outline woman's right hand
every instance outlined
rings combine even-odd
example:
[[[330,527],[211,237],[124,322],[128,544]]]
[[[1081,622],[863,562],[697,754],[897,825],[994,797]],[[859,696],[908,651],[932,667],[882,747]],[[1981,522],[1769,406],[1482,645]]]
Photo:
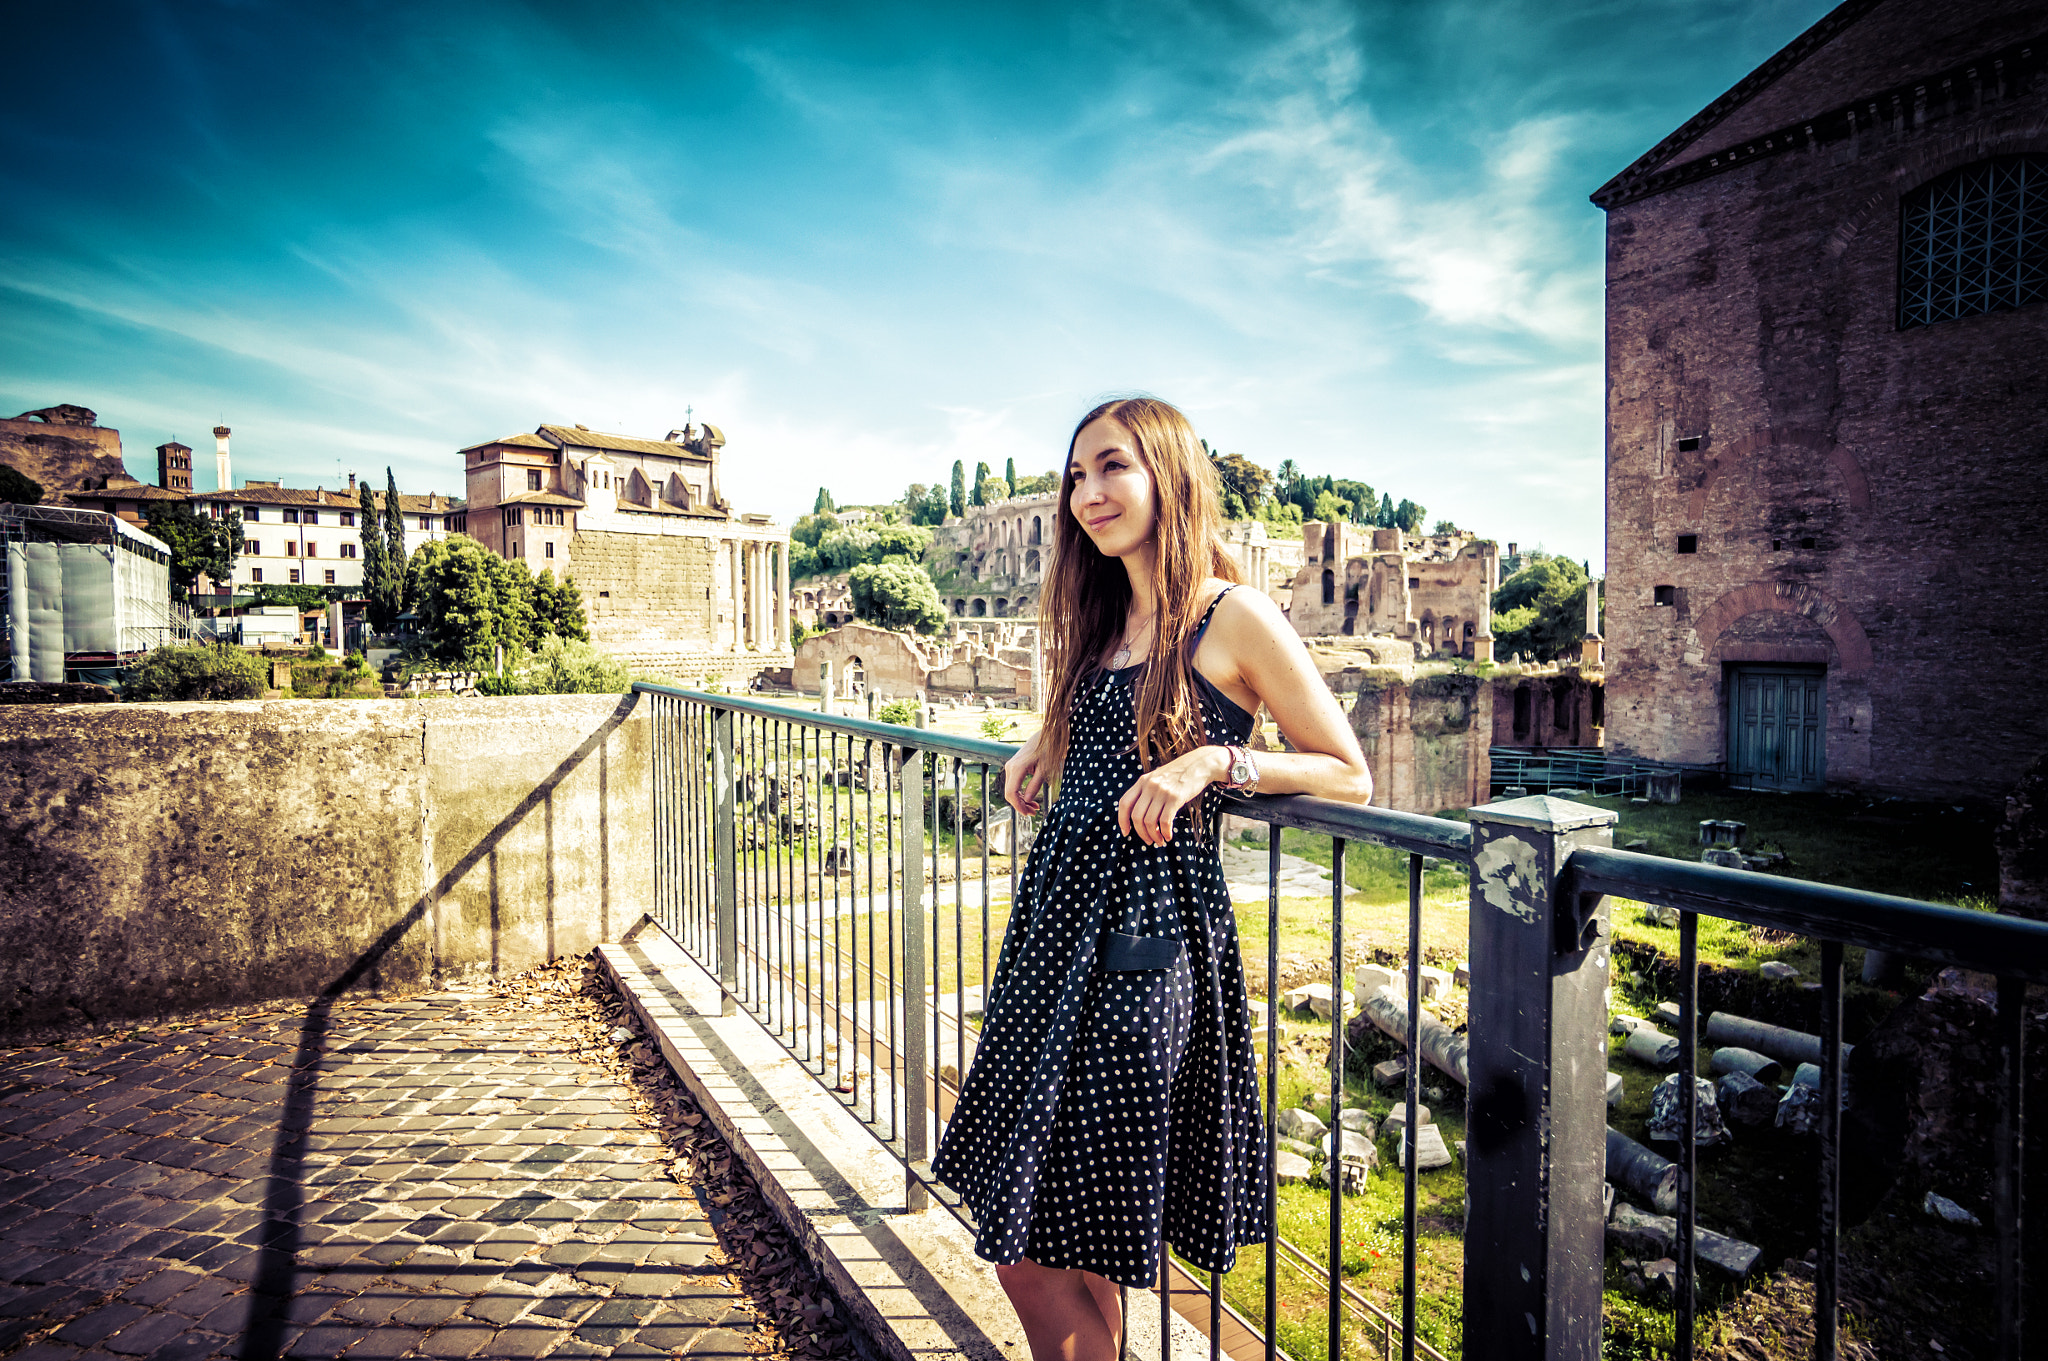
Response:
[[[1004,766],[1004,799],[1018,814],[1035,815],[1040,811],[1039,796],[1050,777],[1050,772],[1043,768],[1041,756],[1041,732],[1032,735]]]

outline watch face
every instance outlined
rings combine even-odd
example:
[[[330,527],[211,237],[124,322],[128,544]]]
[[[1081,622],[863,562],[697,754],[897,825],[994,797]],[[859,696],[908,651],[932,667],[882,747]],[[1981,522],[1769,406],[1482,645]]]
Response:
[[[1235,784],[1244,784],[1252,778],[1255,769],[1249,759],[1241,758],[1233,762],[1231,769],[1231,781]]]

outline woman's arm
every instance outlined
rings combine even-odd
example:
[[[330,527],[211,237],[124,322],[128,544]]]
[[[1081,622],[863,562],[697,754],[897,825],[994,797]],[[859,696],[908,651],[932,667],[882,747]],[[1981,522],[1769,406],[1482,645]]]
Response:
[[[1221,602],[1197,652],[1195,666],[1235,702],[1255,714],[1261,706],[1271,712],[1294,752],[1257,752],[1258,791],[1263,794],[1303,793],[1361,804],[1371,799],[1372,776],[1347,719],[1298,636],[1270,598],[1250,587],[1230,592]],[[1162,843],[1171,838],[1173,817],[1210,783],[1227,778],[1229,758],[1223,746],[1203,746],[1146,774],[1119,800],[1119,826],[1149,842]]]

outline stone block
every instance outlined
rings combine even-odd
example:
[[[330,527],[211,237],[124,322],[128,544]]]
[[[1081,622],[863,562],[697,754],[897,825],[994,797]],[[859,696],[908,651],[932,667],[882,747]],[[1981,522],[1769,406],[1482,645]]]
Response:
[[[1782,961],[1768,961],[1759,966],[1759,975],[1767,981],[1788,981],[1797,979],[1800,975],[1800,970],[1794,966]]]
[[[1433,1124],[1423,1124],[1417,1129],[1414,1144],[1417,1169],[1424,1171],[1452,1165],[1452,1158],[1438,1127]],[[1409,1142],[1404,1133],[1398,1144],[1399,1163],[1404,1169],[1407,1165]]]
[[[1425,999],[1448,994],[1452,985],[1452,976],[1450,971],[1435,966],[1421,965],[1418,971],[1418,985],[1421,996]]]
[[[1308,1159],[1293,1151],[1281,1150],[1275,1156],[1274,1169],[1276,1180],[1281,1185],[1303,1184],[1309,1180],[1312,1172],[1312,1165]]]
[[[1617,1107],[1624,1094],[1624,1084],[1621,1074],[1609,1071],[1606,1076],[1606,1104],[1611,1108]]]
[[[1355,994],[1361,1001],[1389,988],[1404,995],[1406,991],[1404,971],[1374,963],[1361,964],[1354,976]]]
[[[1382,1131],[1390,1137],[1398,1137],[1406,1127],[1407,1109],[1405,1100],[1397,1100],[1382,1124]],[[1418,1127],[1433,1124],[1433,1116],[1429,1106],[1418,1102],[1416,1111]]]
[[[1276,1118],[1276,1127],[1279,1133],[1311,1143],[1319,1141],[1328,1133],[1328,1126],[1312,1112],[1295,1107],[1282,1110]]]
[[[1402,1059],[1389,1059],[1375,1065],[1372,1071],[1372,1077],[1375,1085],[1385,1088],[1397,1088],[1405,1082],[1408,1064]]]

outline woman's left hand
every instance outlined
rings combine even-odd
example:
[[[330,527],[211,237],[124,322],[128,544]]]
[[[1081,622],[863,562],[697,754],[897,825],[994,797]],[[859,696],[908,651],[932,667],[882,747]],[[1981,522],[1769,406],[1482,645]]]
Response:
[[[1228,775],[1228,753],[1220,746],[1204,746],[1142,775],[1120,799],[1117,806],[1119,827],[1124,834],[1133,834],[1149,844],[1164,844],[1172,840],[1174,819],[1209,783]]]

